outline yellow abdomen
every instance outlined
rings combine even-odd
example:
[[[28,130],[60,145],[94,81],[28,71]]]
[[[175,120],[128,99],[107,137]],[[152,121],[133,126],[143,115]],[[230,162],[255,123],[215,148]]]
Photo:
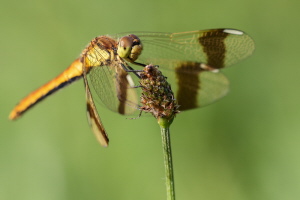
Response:
[[[55,78],[31,93],[19,102],[11,112],[9,116],[9,119],[13,120],[18,118],[19,117],[26,111],[40,101],[44,99],[44,98],[60,89],[76,80],[77,80],[82,77],[83,73],[82,66],[82,64],[79,58],[78,58],[64,71],[59,75]]]

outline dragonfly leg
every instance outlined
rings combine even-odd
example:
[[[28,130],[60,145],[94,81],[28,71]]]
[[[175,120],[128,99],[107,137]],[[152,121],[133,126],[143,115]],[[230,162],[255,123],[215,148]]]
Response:
[[[138,72],[142,72],[144,70],[136,70],[131,67],[128,65],[126,66],[121,63],[122,68],[127,72],[131,72],[135,74],[139,79],[141,78],[139,74],[138,73]]]
[[[141,110],[138,116],[133,118],[125,118],[128,119],[132,120],[139,119],[141,117],[143,110]]]
[[[140,85],[138,86],[134,86],[131,88],[136,88],[145,87],[141,85]]]
[[[145,64],[136,62],[132,62],[133,64],[144,67],[148,65]]]

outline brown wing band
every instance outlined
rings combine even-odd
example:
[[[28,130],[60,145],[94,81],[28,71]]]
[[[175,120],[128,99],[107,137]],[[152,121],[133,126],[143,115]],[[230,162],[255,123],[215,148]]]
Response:
[[[198,107],[199,107],[198,102],[198,90],[199,90],[201,86],[201,82],[199,78],[199,73],[200,73],[205,70],[200,67],[200,63],[187,62],[182,64],[176,68],[176,75],[177,79],[178,89],[176,96],[177,102],[178,100],[178,105],[180,105],[179,110],[185,110],[192,109]]]
[[[199,39],[199,42],[207,56],[207,65],[208,65],[213,68],[218,69],[225,67],[224,66],[225,57],[226,51],[226,47],[224,41],[228,35],[228,33],[224,32],[224,29],[218,29],[218,30],[206,32],[201,35]]]

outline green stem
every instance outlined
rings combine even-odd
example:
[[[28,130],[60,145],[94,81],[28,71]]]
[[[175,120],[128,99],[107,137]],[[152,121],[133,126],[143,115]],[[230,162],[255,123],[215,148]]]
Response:
[[[174,180],[173,171],[172,156],[171,147],[169,123],[165,123],[167,122],[163,119],[158,120],[160,121],[159,123],[161,130],[162,142],[164,158],[165,171],[166,181],[167,196],[167,200],[175,200],[175,195]]]

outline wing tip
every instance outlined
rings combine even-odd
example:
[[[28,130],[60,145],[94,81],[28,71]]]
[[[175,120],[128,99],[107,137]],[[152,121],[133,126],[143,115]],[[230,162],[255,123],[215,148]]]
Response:
[[[223,32],[236,35],[241,35],[246,34],[244,32],[236,29],[224,29]]]

